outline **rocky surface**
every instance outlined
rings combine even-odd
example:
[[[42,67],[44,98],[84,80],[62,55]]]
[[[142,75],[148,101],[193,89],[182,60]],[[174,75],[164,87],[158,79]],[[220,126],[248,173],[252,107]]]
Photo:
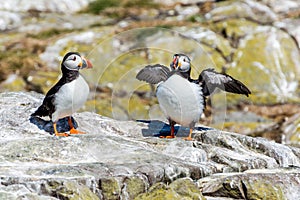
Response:
[[[170,140],[155,137],[168,129],[164,123],[159,121],[119,121],[101,116],[91,112],[75,113],[74,117],[78,124],[78,129],[83,130],[87,134],[65,137],[56,137],[41,129],[29,121],[30,115],[41,103],[43,96],[34,92],[28,93],[19,93],[7,92],[0,95],[1,128],[0,133],[0,199],[15,199],[19,198],[34,199],[150,199],[158,198],[171,199],[282,199],[295,199],[300,198],[299,192],[300,184],[300,149],[280,144],[261,138],[254,138],[234,133],[226,132],[198,125],[193,136],[195,141],[186,141],[181,138],[189,133],[185,128],[178,129],[177,138]]]
[[[26,12],[30,11],[43,12],[55,12],[70,13],[82,10],[82,9],[88,5],[88,3],[92,1],[93,0],[72,0],[74,1],[66,0],[61,1],[57,0],[47,1],[48,0],[43,0],[36,2],[24,0],[12,0],[8,2],[2,2],[0,6],[0,9],[3,10],[18,12]]]

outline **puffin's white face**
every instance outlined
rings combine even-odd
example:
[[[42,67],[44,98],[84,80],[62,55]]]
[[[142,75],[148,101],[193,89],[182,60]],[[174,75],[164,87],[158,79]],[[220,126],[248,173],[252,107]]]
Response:
[[[185,72],[189,71],[191,67],[190,62],[190,61],[189,57],[185,56],[186,55],[175,54],[173,58],[173,62],[171,63],[171,67],[175,70],[176,70],[180,71]]]
[[[79,55],[75,54],[70,54],[72,55],[69,55],[63,63],[63,64],[67,69],[72,70],[77,70],[77,71],[82,67],[83,61],[81,57]]]
[[[186,72],[186,71],[190,70],[190,59],[186,56],[180,56],[178,60],[178,67],[180,71]]]

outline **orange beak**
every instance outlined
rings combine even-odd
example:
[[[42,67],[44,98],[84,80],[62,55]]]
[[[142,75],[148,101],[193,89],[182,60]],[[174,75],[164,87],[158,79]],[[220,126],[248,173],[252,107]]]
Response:
[[[92,68],[93,67],[91,62],[87,59],[83,57],[82,58],[82,62],[83,60],[82,67],[81,66],[82,70],[84,68]]]
[[[171,67],[175,70],[177,66],[176,67],[178,57],[176,56],[173,60],[172,64],[171,62]]]

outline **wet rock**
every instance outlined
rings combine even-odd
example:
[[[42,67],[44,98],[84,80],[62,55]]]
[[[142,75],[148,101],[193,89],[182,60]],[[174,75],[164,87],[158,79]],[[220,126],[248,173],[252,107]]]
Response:
[[[194,132],[194,141],[185,141],[180,138],[188,135],[189,129],[177,127],[177,138],[173,140],[161,139],[155,137],[162,129],[166,129],[163,122],[151,122],[119,121],[88,112],[79,113],[72,115],[78,124],[78,129],[85,131],[88,134],[65,137],[56,137],[40,129],[29,121],[30,115],[41,103],[44,96],[36,93],[10,93],[1,93],[0,100],[1,125],[0,135],[1,139],[0,152],[0,194],[6,198],[11,199],[22,196],[51,199],[60,198],[71,199],[76,197],[86,199],[118,199],[151,198],[155,195],[162,195],[158,198],[169,198],[204,199],[194,183],[197,180],[203,194],[212,198],[221,196],[242,198],[246,191],[242,187],[247,187],[248,195],[256,195],[263,198],[264,193],[258,193],[257,186],[263,184],[282,191],[283,195],[289,194],[296,198],[300,191],[292,190],[300,185],[295,178],[300,175],[300,149],[283,145],[260,138],[254,138],[238,134],[197,127]],[[255,176],[248,170],[261,168],[262,178],[259,184],[253,180]],[[277,187],[272,177],[277,181],[281,180],[285,181]],[[235,183],[228,182],[226,177],[230,177]],[[227,191],[231,186],[234,188],[233,193]],[[218,188],[209,189],[214,185]],[[289,166],[293,170],[286,170]],[[269,181],[268,185],[264,180]]]

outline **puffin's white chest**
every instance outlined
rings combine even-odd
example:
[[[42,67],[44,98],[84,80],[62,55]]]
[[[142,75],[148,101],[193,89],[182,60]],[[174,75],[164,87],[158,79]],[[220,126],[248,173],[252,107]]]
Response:
[[[83,106],[87,99],[89,94],[89,89],[88,85],[84,79],[80,74],[79,77],[71,82],[64,84],[58,91],[55,95],[55,100],[54,102],[56,110],[52,115],[52,120],[55,121],[61,118],[72,115],[76,111]]]
[[[170,118],[177,123],[187,127],[193,126],[197,122],[198,122],[203,111],[204,104],[203,102],[204,100],[202,94],[201,88],[199,85],[190,82],[186,79],[178,75],[173,75],[168,79],[159,85],[156,92],[160,107],[167,117]]]

